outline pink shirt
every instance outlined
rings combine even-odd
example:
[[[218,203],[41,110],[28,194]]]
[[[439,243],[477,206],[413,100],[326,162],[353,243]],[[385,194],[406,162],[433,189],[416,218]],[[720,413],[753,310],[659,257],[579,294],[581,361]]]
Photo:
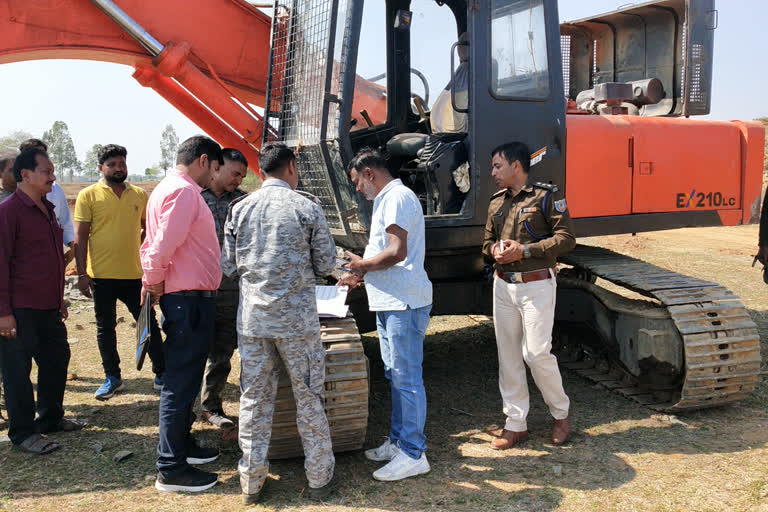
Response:
[[[142,282],[147,286],[165,281],[165,294],[185,290],[218,290],[222,276],[220,269],[220,251],[213,216],[199,192],[203,189],[186,174],[174,168],[155,188],[148,200],[146,218],[146,235],[140,250],[141,263],[144,274]]]

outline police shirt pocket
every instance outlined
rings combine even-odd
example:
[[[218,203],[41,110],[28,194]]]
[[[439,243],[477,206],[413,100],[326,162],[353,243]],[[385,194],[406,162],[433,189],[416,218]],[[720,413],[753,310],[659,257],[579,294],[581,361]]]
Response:
[[[491,219],[492,223],[493,231],[497,238],[500,237],[504,222],[505,218],[501,210],[496,213],[492,215]]]
[[[547,238],[551,235],[549,226],[544,218],[543,213],[538,208],[534,210],[528,211],[523,210],[520,215],[520,221],[525,232],[534,240],[541,240]]]

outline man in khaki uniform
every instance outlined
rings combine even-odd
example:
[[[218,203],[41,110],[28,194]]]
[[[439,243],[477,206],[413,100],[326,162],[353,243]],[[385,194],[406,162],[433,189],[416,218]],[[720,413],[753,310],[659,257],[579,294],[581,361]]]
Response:
[[[529,408],[529,398],[524,361],[530,367],[534,380],[553,416],[552,441],[556,444],[563,444],[569,436],[569,400],[564,391],[556,359],[551,353],[551,344],[556,292],[555,268],[556,258],[575,247],[572,222],[563,195],[555,185],[538,183],[529,185],[530,153],[524,143],[512,142],[498,147],[492,151],[492,175],[501,190],[491,198],[483,245],[483,254],[495,262],[493,313],[499,360],[499,385],[507,421],[501,436],[492,442],[493,449],[507,449],[528,437],[526,419]]]

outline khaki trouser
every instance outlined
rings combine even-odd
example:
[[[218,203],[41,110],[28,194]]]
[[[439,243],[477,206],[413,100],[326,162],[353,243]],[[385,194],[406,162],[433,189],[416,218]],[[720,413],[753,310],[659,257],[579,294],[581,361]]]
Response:
[[[271,436],[272,420],[278,387],[279,367],[279,357],[283,361],[290,379],[297,408],[297,424],[305,455],[305,471],[310,488],[320,488],[332,479],[335,463],[329,429],[324,407],[325,354],[319,337],[280,340],[249,337],[238,335],[238,344],[241,360],[239,442],[243,455],[238,465],[242,493],[255,494],[259,492],[267,476],[269,466],[267,455]]]
[[[554,419],[565,419],[568,415],[570,401],[564,391],[556,357],[551,354],[551,345],[556,293],[556,281],[551,270],[552,278],[528,283],[508,283],[496,276],[494,282],[493,316],[497,343],[499,363],[499,385],[503,403],[503,412],[507,417],[505,429],[513,431],[527,431],[526,419],[529,409],[529,396],[524,362],[528,364],[535,382]]]

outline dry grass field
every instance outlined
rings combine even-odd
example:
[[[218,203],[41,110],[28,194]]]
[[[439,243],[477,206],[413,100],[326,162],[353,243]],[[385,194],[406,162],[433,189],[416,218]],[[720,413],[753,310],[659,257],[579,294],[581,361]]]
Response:
[[[75,201],[80,190],[81,190],[92,184],[91,182],[59,182],[66,195],[72,209],[73,208]],[[135,185],[144,189],[150,194],[158,182],[131,182]]]
[[[276,511],[550,511],[725,511],[768,510],[768,387],[765,380],[748,400],[728,407],[673,416],[657,413],[609,392],[572,373],[564,373],[565,387],[572,400],[574,436],[569,444],[557,448],[547,441],[551,421],[538,392],[532,390],[531,439],[516,449],[499,453],[488,448],[492,434],[503,422],[497,384],[497,363],[492,326],[463,316],[433,318],[425,343],[424,375],[428,397],[427,437],[432,472],[419,478],[393,483],[375,482],[369,474],[379,466],[366,460],[361,452],[337,455],[337,467],[343,483],[337,496],[324,505],[312,505],[303,498],[303,460],[274,461],[263,504],[251,510]],[[105,403],[94,401],[93,394],[103,378],[96,342],[93,309],[76,303],[67,324],[72,352],[70,368],[79,378],[69,383],[64,402],[69,416],[89,419],[90,427],[77,434],[54,434],[64,449],[45,457],[28,456],[12,448],[8,442],[0,443],[0,511],[118,510],[122,512],[209,510],[242,510],[236,466],[240,451],[234,442],[223,442],[215,429],[196,423],[199,438],[222,449],[222,457],[208,467],[220,474],[220,483],[210,492],[194,495],[160,494],[153,488],[158,396],[152,389],[149,369],[137,373],[131,366],[134,336],[127,310],[121,309],[118,329],[126,391]],[[762,283],[758,270],[750,267],[757,239],[757,226],[706,228],[580,240],[628,253],[672,270],[720,282],[741,296],[762,331],[764,361],[768,350],[768,287]],[[371,412],[366,447],[380,444],[388,429],[389,395],[379,358],[376,335],[370,332],[363,337],[366,352],[371,362]],[[225,410],[237,415],[238,371],[234,369],[225,392]],[[115,464],[111,457],[125,448],[134,456]]]

